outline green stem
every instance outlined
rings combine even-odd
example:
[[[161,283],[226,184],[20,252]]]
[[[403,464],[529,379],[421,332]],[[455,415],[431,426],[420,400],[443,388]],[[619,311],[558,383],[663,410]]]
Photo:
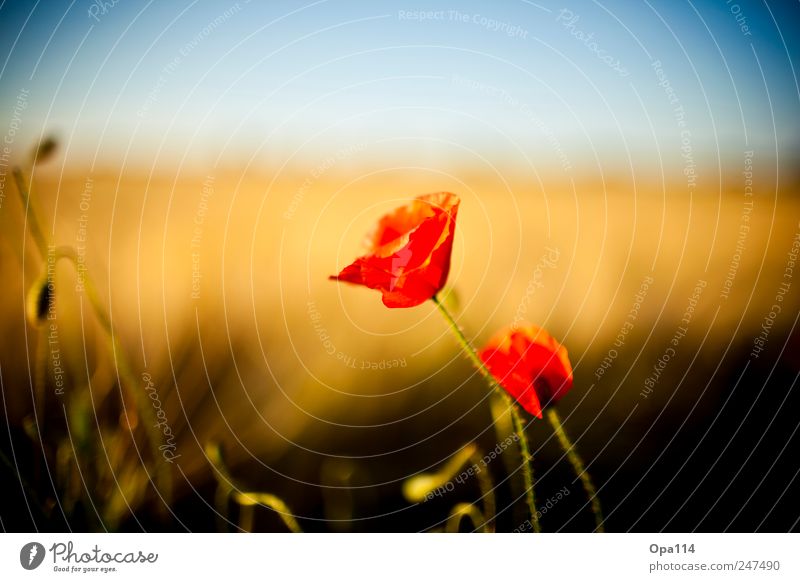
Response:
[[[170,469],[163,457],[159,445],[158,423],[151,404],[143,391],[137,389],[138,383],[111,320],[110,313],[105,309],[96,286],[88,271],[84,271],[83,287],[92,309],[108,339],[112,357],[121,379],[120,385],[125,405],[125,414],[129,424],[134,413],[139,415],[136,423],[142,424],[145,432],[155,468],[155,481],[158,492],[164,502],[165,506],[159,506],[161,512],[166,514],[166,506],[171,505],[172,483]],[[67,259],[77,271],[79,266],[77,254],[72,247],[61,246],[56,249],[55,259]]]
[[[155,417],[150,404],[137,388],[137,383],[118,338],[110,318],[101,301],[97,289],[88,272],[84,271],[84,287],[91,306],[109,340],[110,351],[122,380],[122,390],[138,410],[138,414],[142,417],[156,469],[159,493],[167,506],[171,503],[171,477],[170,470],[165,461],[158,458],[162,456],[158,443],[158,434],[156,430]],[[42,229],[28,190],[24,175],[20,167],[14,167],[12,171],[26,214],[27,222],[32,236],[43,260],[47,257],[48,249],[47,240]],[[57,247],[55,259],[67,258],[77,270],[78,267],[77,253],[70,247]]]
[[[532,463],[532,458],[522,419],[515,404],[504,389],[500,386],[481,360],[476,351],[464,334],[450,313],[437,297],[433,295],[432,300],[449,325],[461,348],[490,387],[502,396],[509,407],[512,417],[515,432],[520,445],[520,450],[523,462],[522,467],[524,481],[526,492],[526,500],[531,517],[532,529],[537,533],[541,532],[535,503],[534,482]]]
[[[496,507],[493,481],[488,470],[480,470],[476,475],[483,503],[483,512],[484,518],[483,531],[492,534],[495,530]],[[479,467],[482,459],[476,448],[474,448],[470,459],[473,467]]]
[[[22,170],[18,167],[14,167],[12,171],[18,191],[21,197],[26,215],[30,219],[26,221],[30,230],[32,236],[43,259],[46,257],[47,247],[46,238],[41,230],[39,221],[34,207],[31,202],[29,193]]]
[[[601,507],[593,482],[574,446],[564,430],[561,420],[555,408],[551,407],[546,410],[548,419],[552,426],[562,448],[565,452],[576,474],[580,479],[584,490],[590,502],[596,525],[595,532],[604,532],[603,518]]]
[[[253,507],[260,506],[266,507],[275,511],[280,519],[292,533],[303,533],[292,512],[282,499],[272,494],[260,492],[244,492],[236,491],[233,496],[236,503],[240,505],[240,511],[245,512],[241,529],[248,531],[252,531],[254,518]]]
[[[523,474],[525,478],[526,495],[526,499],[531,515],[531,523],[534,533],[541,533],[541,527],[539,521],[539,513],[536,509],[532,466],[533,460],[525,432],[525,428],[521,416],[512,403],[512,420],[514,425],[514,429],[519,438],[520,450],[523,462]]]

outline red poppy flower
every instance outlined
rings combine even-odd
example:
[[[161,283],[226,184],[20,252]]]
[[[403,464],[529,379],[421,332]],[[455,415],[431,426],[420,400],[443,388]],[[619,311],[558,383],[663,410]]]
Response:
[[[493,336],[479,354],[488,369],[501,385],[527,412],[541,419],[543,408],[558,401],[571,389],[573,382],[573,373],[566,349],[549,335],[547,331],[532,325],[524,325],[517,328],[505,328]]]
[[[357,259],[331,279],[361,285],[381,291],[384,305],[391,308],[410,307],[418,305],[431,298],[444,286],[449,272],[456,217],[460,199],[455,193],[440,192],[421,196],[382,218],[365,242],[369,253]]]

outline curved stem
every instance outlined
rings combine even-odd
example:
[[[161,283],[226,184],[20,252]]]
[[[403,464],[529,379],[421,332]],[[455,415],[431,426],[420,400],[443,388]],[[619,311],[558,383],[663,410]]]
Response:
[[[218,483],[215,498],[217,509],[218,522],[220,531],[224,532],[228,523],[228,503],[230,498],[240,506],[240,529],[247,531],[252,531],[254,519],[254,506],[263,506],[271,509],[276,512],[281,520],[291,532],[298,533],[302,531],[292,512],[282,499],[269,493],[243,490],[239,484],[232,476],[228,468],[225,464],[221,447],[217,442],[212,441],[207,443],[204,449],[207,458],[213,469],[214,476]]]
[[[266,507],[275,511],[280,519],[292,533],[303,533],[293,514],[283,500],[276,496],[268,493],[258,492],[246,492],[236,491],[233,496],[236,503],[239,504],[243,513],[242,522],[242,528],[246,531],[252,531],[254,518],[253,509],[256,505]]]
[[[145,420],[145,429],[156,469],[159,494],[169,507],[171,496],[171,477],[170,470],[165,461],[158,459],[162,456],[159,447],[154,414],[150,405],[136,388],[136,381],[121,345],[108,313],[103,305],[96,287],[87,271],[85,275],[84,287],[91,306],[109,340],[109,347],[117,369],[121,377],[120,383],[124,398],[130,399],[133,405],[130,409],[126,408],[129,425],[135,425],[130,416],[141,414]],[[21,168],[15,166],[12,171],[19,194],[26,212],[26,220],[32,237],[43,260],[47,257],[48,244],[35,209]],[[77,254],[71,247],[62,246],[55,249],[55,261],[64,258],[70,261],[74,268],[78,268]]]
[[[105,309],[96,286],[88,271],[84,271],[84,289],[92,309],[108,339],[111,355],[121,379],[120,387],[123,399],[126,404],[124,409],[127,423],[131,429],[140,423],[137,415],[142,418],[145,431],[155,467],[155,480],[158,484],[157,491],[167,507],[171,504],[172,482],[170,470],[159,447],[158,423],[150,403],[141,391],[137,389],[137,382],[113,324],[109,312]],[[76,251],[70,246],[58,246],[55,251],[55,260],[67,259],[77,272],[79,265]],[[166,507],[160,507],[160,511],[164,512]]]
[[[590,476],[585,467],[583,462],[565,431],[559,415],[554,407],[549,407],[546,412],[548,419],[552,426],[562,448],[565,452],[576,474],[580,479],[584,490],[590,502],[596,525],[595,531],[603,533],[604,529],[602,511],[595,487]]]
[[[430,497],[432,493],[446,487],[447,483],[452,481],[470,460],[479,463],[481,456],[477,451],[477,446],[471,442],[463,447],[453,455],[436,472],[421,473],[408,478],[403,485],[403,494],[408,501],[415,503],[423,502]]]
[[[445,531],[448,533],[458,533],[460,528],[461,522],[464,517],[469,517],[474,527],[477,528],[486,523],[486,519],[475,505],[467,503],[460,503],[453,507],[446,523]]]
[[[505,390],[500,386],[481,360],[476,351],[464,334],[450,313],[437,297],[433,295],[432,300],[449,325],[461,348],[490,387],[502,396],[510,409],[515,432],[520,445],[520,451],[523,459],[522,468],[526,494],[526,500],[531,516],[531,521],[534,531],[538,533],[540,529],[535,502],[533,469],[532,468],[532,458],[524,428],[524,424],[515,404]]]

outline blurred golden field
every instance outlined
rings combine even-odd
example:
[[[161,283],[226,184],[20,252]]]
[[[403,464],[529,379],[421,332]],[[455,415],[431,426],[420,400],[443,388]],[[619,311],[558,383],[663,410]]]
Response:
[[[36,166],[31,179],[31,198],[49,240],[78,248],[85,228],[85,265],[97,285],[141,395],[150,377],[175,440],[170,509],[147,486],[141,430],[115,457],[111,441],[130,435],[115,357],[71,265],[60,261],[56,273],[57,328],[67,380],[64,394],[56,394],[51,359],[38,357],[40,329],[26,321],[23,305],[46,264],[25,229],[23,207],[10,181],[0,214],[0,266],[5,284],[0,345],[5,413],[11,425],[13,450],[53,527],[77,519],[89,528],[215,529],[215,477],[206,446],[219,442],[230,474],[247,488],[279,495],[306,530],[421,530],[440,526],[449,504],[476,495],[473,483],[442,500],[413,505],[401,497],[403,479],[438,465],[469,440],[490,450],[494,444],[484,386],[458,350],[432,304],[410,309],[386,310],[377,293],[326,280],[361,252],[360,242],[379,216],[415,195],[444,189],[462,196],[447,297],[467,335],[478,344],[519,316],[546,328],[568,348],[575,371],[575,387],[558,408],[598,483],[610,530],[684,528],[698,507],[705,512],[734,467],[729,460],[750,449],[735,439],[755,438],[746,424],[762,417],[761,406],[789,415],[779,404],[800,371],[796,325],[799,304],[795,280],[758,359],[749,354],[773,306],[800,223],[797,183],[773,183],[768,168],[756,165],[752,213],[731,281],[745,200],[742,172],[704,178],[691,193],[684,183],[663,183],[659,175],[586,175],[575,179],[477,167],[435,171],[409,166],[364,168],[348,162],[321,169],[315,160],[289,168],[180,168],[171,172],[63,167],[56,161]],[[544,423],[534,421],[530,433],[541,478],[541,499],[572,482]],[[676,332],[698,280],[707,282],[685,335],[652,392],[643,397],[645,382]],[[578,493],[551,516],[550,529],[586,529]],[[769,469],[775,455],[726,497],[719,510],[728,511]],[[652,277],[624,344],[614,344],[646,278]],[[285,526],[268,509],[255,515],[255,529],[282,530]],[[32,431],[37,373],[43,375],[39,433]],[[512,510],[498,516],[498,529],[517,527]],[[697,489],[701,466],[716,490]],[[777,417],[775,428],[788,431],[797,422]],[[597,374],[610,349],[616,350],[610,367]],[[765,444],[781,444],[780,436],[767,430]],[[55,500],[71,495],[71,514]],[[714,513],[698,527],[715,529]],[[746,378],[740,383],[741,364],[749,359]],[[106,509],[88,501],[108,498]],[[502,485],[503,468],[491,471]],[[721,297],[728,276],[731,293]]]

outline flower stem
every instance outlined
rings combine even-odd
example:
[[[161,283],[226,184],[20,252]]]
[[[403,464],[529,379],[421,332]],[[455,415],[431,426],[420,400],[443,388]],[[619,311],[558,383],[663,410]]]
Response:
[[[565,431],[559,415],[554,407],[549,407],[546,412],[548,419],[552,426],[562,448],[565,452],[576,474],[580,478],[584,490],[590,502],[596,525],[595,531],[600,533],[604,532],[603,517],[600,502],[597,496],[597,493],[591,478],[584,466],[583,462]]]
[[[12,173],[26,213],[26,221],[31,234],[43,259],[46,257],[47,248],[46,238],[41,228],[35,209],[32,204],[30,199],[30,195],[22,170],[18,167],[13,167]]]
[[[541,533],[541,527],[539,521],[539,513],[536,509],[532,466],[533,458],[530,452],[529,445],[525,432],[525,428],[521,417],[514,404],[511,402],[512,420],[514,425],[514,429],[518,437],[523,464],[523,475],[525,479],[526,495],[526,501],[531,514],[531,522],[532,528],[535,533]]]
[[[143,391],[138,386],[133,370],[111,319],[110,313],[102,303],[98,290],[88,270],[84,270],[84,290],[95,315],[108,339],[111,354],[116,368],[121,380],[120,388],[125,405],[124,413],[128,423],[139,424],[138,416],[142,417],[145,432],[153,460],[157,494],[165,504],[157,506],[160,513],[165,516],[171,502],[172,492],[172,479],[171,470],[167,464],[159,447],[160,437],[158,428],[159,424],[151,404]],[[78,273],[79,264],[76,251],[70,247],[59,247],[56,251],[58,257],[62,256],[68,259]],[[148,471],[146,471],[149,479],[153,480]]]
[[[158,460],[163,456],[159,447],[159,435],[155,415],[146,397],[138,390],[136,381],[111,319],[110,314],[103,305],[98,291],[88,271],[84,271],[84,288],[92,308],[108,339],[110,351],[120,378],[120,387],[124,400],[133,404],[132,408],[125,407],[126,418],[130,426],[138,425],[137,415],[141,415],[145,420],[144,424],[155,467],[158,494],[164,502],[165,506],[159,506],[159,511],[164,513],[171,501],[172,485],[170,469],[164,460]],[[48,257],[48,244],[35,209],[22,169],[15,166],[12,171],[18,191],[25,209],[28,227],[43,260]],[[68,246],[60,246],[55,249],[54,260],[57,261],[62,258],[68,259],[75,269],[79,267],[76,250]]]
[[[523,421],[516,406],[505,390],[500,386],[486,367],[471,344],[447,309],[435,295],[432,300],[449,325],[461,348],[490,387],[503,397],[510,410],[515,433],[520,444],[520,451],[522,458],[522,468],[526,494],[526,501],[531,517],[532,530],[537,533],[541,532],[535,503],[534,482],[532,463],[532,459]]]

